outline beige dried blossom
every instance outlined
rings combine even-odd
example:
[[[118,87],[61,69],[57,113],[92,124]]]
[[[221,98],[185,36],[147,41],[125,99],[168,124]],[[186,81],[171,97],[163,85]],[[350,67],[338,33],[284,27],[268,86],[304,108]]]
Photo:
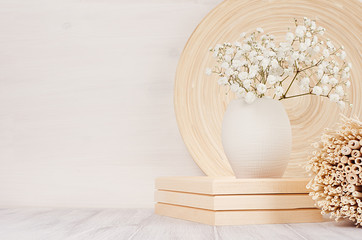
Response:
[[[313,144],[315,148],[313,155],[308,162],[306,167],[307,171],[312,173],[313,177],[307,186],[311,191],[309,194],[316,202],[316,206],[321,209],[322,214],[329,214],[331,218],[335,218],[336,221],[342,218],[346,218],[354,222],[358,226],[362,226],[362,140],[362,122],[356,119],[348,118],[343,116],[342,121],[336,130],[327,129],[322,136],[320,141]]]

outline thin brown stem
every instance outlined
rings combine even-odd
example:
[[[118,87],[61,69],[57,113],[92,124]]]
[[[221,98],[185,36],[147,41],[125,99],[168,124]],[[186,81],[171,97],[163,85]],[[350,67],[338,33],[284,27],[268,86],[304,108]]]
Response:
[[[290,76],[286,76],[285,78],[280,81],[280,83],[282,83]]]
[[[288,87],[285,93],[282,98],[286,98],[286,96],[288,92],[296,78],[299,73],[299,71],[297,71],[292,80],[291,81],[291,82]]]
[[[316,94],[309,92],[307,93],[305,93],[291,96],[280,98],[279,100],[287,99],[297,97],[309,95],[316,95]],[[321,97],[327,97],[328,99],[328,95],[318,95]]]
[[[279,100],[292,98],[301,96],[310,95],[315,95],[309,92],[307,93],[305,93],[291,96],[285,97],[280,98]]]
[[[321,62],[321,60],[320,60],[315,64],[313,65],[300,70],[300,72],[302,72],[306,70],[314,67],[319,65]]]

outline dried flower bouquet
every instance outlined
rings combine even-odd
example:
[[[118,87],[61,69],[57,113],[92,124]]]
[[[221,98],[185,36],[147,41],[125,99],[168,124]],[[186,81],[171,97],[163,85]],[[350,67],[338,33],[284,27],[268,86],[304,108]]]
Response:
[[[257,28],[256,31],[249,34],[242,33],[240,40],[233,43],[226,42],[222,44],[218,44],[213,48],[210,49],[217,61],[216,67],[206,69],[206,74],[210,74],[214,73],[218,75],[218,84],[229,86],[231,91],[234,92],[248,103],[254,102],[256,98],[271,97],[275,99],[280,100],[308,95],[315,95],[329,98],[332,102],[336,102],[342,109],[348,101],[345,88],[349,88],[351,84],[349,80],[351,67],[351,64],[345,61],[346,55],[343,46],[337,48],[328,38],[326,41],[320,39],[326,30],[322,27],[317,27],[316,22],[304,17],[303,24],[299,24],[295,19],[295,28],[294,32],[289,31],[286,34],[284,42],[276,43],[273,35],[265,34],[263,28]],[[288,95],[293,84],[297,83],[301,91],[300,93],[292,95]]]

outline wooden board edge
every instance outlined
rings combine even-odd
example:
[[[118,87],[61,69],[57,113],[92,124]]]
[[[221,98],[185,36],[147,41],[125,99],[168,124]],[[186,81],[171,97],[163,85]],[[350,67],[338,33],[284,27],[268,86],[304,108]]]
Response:
[[[239,211],[214,211],[195,208],[159,203],[155,203],[155,213],[159,215],[206,224],[219,226],[234,225],[245,225],[268,224],[281,224],[326,222],[326,221],[321,214],[319,209],[308,209],[286,210],[276,210],[258,211],[254,210],[248,211],[243,210]],[[244,214],[241,215],[237,212],[248,212],[249,217],[245,218]],[[251,219],[250,216],[253,216],[255,214],[251,223]],[[257,221],[256,218],[260,218]]]
[[[315,203],[308,194],[261,194],[253,195],[249,194],[245,195],[209,195],[194,193],[181,192],[165,190],[155,190],[155,202],[198,208],[212,210],[231,210],[274,209],[292,209],[315,208]]]
[[[205,210],[200,211],[200,209],[194,208],[188,208],[187,206],[186,213],[184,207],[179,208],[178,206],[169,204],[160,203],[156,203],[155,206],[155,214],[163,216],[175,218],[204,224],[211,225],[215,225],[215,214],[213,211]]]
[[[188,192],[214,195],[223,194],[263,194],[286,193],[307,193],[310,191],[305,187],[310,180],[309,178],[278,178],[256,179],[237,179],[233,177],[221,177],[217,178],[204,176],[198,177],[164,177],[156,178],[155,183],[155,189]]]

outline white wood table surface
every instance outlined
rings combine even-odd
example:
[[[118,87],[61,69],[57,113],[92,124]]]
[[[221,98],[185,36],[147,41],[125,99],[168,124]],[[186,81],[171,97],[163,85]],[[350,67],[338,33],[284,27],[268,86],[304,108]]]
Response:
[[[329,240],[336,239],[340,240],[347,239],[362,239],[362,229],[355,228],[354,225],[347,222],[332,222],[301,224],[252,225],[238,226],[228,226],[216,227],[155,215],[152,209],[63,209],[41,208],[9,208],[5,209],[0,209],[0,240],[55,240],[76,239],[99,240],[136,240],[166,240],[170,239],[189,240],[204,240],[262,239],[282,239],[304,240],[308,239]]]

